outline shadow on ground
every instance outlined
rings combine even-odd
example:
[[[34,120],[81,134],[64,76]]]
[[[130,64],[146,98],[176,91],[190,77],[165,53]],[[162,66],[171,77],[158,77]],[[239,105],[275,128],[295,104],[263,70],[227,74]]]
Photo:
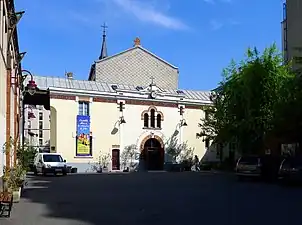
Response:
[[[43,210],[37,209],[45,217],[75,221],[70,224],[77,224],[106,225],[115,224],[132,225],[137,224],[141,225],[148,224],[184,224],[190,222],[198,222],[194,216],[200,212],[200,205],[202,195],[199,176],[197,174],[179,173],[134,173],[130,174],[113,174],[109,175],[101,174],[80,174],[63,177],[34,177],[30,178],[29,186],[24,191],[23,198],[27,199],[31,202],[46,205]]]
[[[63,177],[31,177],[29,185],[25,190],[22,201],[16,205],[12,213],[12,217],[9,222],[3,224],[28,225],[38,224],[49,225],[129,225],[147,225],[151,224],[164,225],[202,224],[207,225],[237,225],[272,224],[276,225],[293,224],[301,224],[300,218],[302,197],[302,188],[288,188],[271,184],[264,184],[260,182],[237,182],[235,178],[227,175],[199,173],[187,173],[136,173],[119,175],[91,174],[80,174]]]

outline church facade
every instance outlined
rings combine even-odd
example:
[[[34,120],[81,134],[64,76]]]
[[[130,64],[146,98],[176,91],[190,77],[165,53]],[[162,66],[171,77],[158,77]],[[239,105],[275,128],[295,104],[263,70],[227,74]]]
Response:
[[[201,119],[205,117],[202,107],[211,104],[209,91],[191,91],[178,89],[178,68],[145,49],[140,44],[140,40],[136,38],[134,47],[112,56],[107,56],[106,42],[104,33],[101,57],[92,65],[88,80],[76,80],[70,75],[64,78],[45,77],[37,76],[33,78],[40,89],[49,89],[51,98],[50,103],[51,107],[50,118],[50,151],[61,153],[70,165],[77,168],[79,172],[91,171],[98,164],[106,165],[109,171],[118,171],[123,170],[127,167],[134,169],[139,167],[148,170],[163,170],[166,163],[174,161],[170,153],[181,150],[190,152],[191,156],[197,155],[202,159],[209,147],[209,143],[198,138],[196,134],[200,132],[199,124]]]

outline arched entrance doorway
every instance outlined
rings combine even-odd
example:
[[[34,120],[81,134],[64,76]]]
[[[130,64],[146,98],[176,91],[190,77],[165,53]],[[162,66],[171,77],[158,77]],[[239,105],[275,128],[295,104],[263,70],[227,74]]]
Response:
[[[164,166],[164,151],[163,144],[156,138],[150,138],[146,140],[142,147],[143,147],[142,152],[142,160],[143,158],[145,164],[145,168],[148,170],[163,170]]]

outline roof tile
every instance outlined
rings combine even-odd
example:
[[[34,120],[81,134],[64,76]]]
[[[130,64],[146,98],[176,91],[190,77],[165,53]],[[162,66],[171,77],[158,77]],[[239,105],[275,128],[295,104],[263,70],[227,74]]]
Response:
[[[60,88],[74,90],[92,91],[103,92],[113,92],[115,91],[111,88],[112,84],[101,82],[82,80],[77,80],[59,77],[39,76],[34,76],[34,79],[37,85],[41,89],[46,89],[52,87],[56,88]],[[182,90],[186,99],[197,100],[210,101],[210,97],[211,91],[200,91],[186,90]],[[115,84],[121,89],[128,90],[137,91],[136,86],[132,85],[119,84]],[[177,95],[177,90],[169,89],[164,89],[162,90],[168,94],[173,94]],[[26,84],[29,80],[29,77],[25,80]]]

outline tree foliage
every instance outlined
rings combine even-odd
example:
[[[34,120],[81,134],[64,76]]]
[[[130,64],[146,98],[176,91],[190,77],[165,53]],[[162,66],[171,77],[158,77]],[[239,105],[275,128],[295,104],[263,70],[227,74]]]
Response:
[[[137,150],[137,146],[134,144],[130,144],[132,145],[125,146],[125,147],[122,153],[121,157],[122,161],[122,165],[124,168],[125,170],[128,166],[129,168],[130,169],[134,169],[136,165],[136,163],[134,161],[138,159],[140,154],[141,153]]]
[[[33,164],[34,158],[37,152],[38,152],[37,148],[29,145],[29,141],[26,139],[24,142],[24,146],[17,142],[19,141],[12,139],[14,138],[10,138],[10,141],[5,143],[4,142],[3,149],[4,153],[8,153],[11,157],[10,159],[12,163],[14,160],[13,158],[16,153],[17,159],[17,164],[21,166],[23,169],[27,171],[30,170],[30,165]]]
[[[224,143],[232,141],[237,141],[240,151],[247,152],[258,151],[263,149],[266,138],[273,134],[281,121],[284,121],[284,105],[289,105],[294,94],[290,88],[295,86],[295,74],[291,71],[289,66],[283,64],[282,57],[274,44],[270,47],[265,49],[262,54],[256,49],[247,49],[246,58],[238,63],[232,61],[228,67],[223,72],[223,78],[218,89],[212,94],[213,105],[204,109],[207,115],[200,123],[201,131],[200,135]]]
[[[183,143],[179,143],[177,137],[175,136],[173,136],[167,140],[165,144],[165,147],[166,153],[172,161],[174,163],[179,162],[177,163],[181,163],[185,161],[192,161],[193,159],[193,157],[194,149],[188,146],[187,142]]]
[[[279,102],[284,104],[279,104],[277,110],[278,114],[276,117],[276,126],[275,130],[277,138],[286,138],[286,142],[299,143],[301,148],[302,144],[302,139],[301,135],[302,129],[302,104],[301,106],[302,98],[302,73],[296,73],[296,76],[292,79],[288,81],[286,85],[287,87],[282,94],[283,100]]]

